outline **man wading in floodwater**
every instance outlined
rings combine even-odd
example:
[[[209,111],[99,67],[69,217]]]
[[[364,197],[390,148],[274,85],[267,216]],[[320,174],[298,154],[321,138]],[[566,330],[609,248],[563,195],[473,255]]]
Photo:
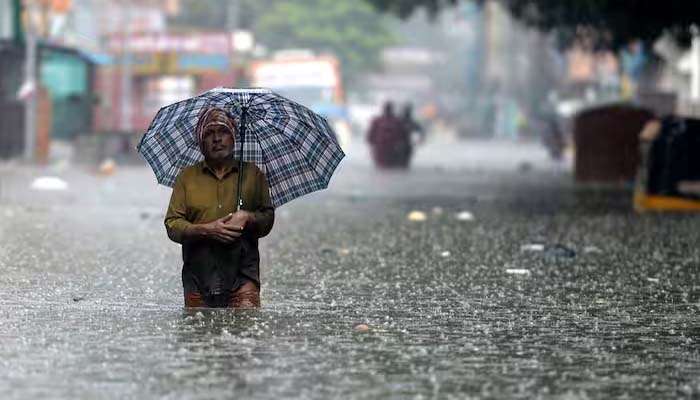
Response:
[[[253,163],[243,162],[243,170],[239,172],[239,162],[232,157],[237,129],[235,119],[220,108],[210,108],[201,113],[195,130],[204,160],[181,171],[176,180],[165,219],[166,230],[170,239],[182,245],[183,264],[182,277],[186,307],[217,307],[254,308],[260,305],[259,294],[260,288],[258,239],[268,234],[274,224],[274,209],[271,202],[267,180],[261,170]],[[239,173],[243,174],[241,193],[243,204],[241,211],[236,211],[236,197]]]

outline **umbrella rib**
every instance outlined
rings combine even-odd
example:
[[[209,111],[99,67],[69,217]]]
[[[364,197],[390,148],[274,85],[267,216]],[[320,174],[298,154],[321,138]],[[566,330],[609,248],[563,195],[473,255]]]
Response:
[[[316,167],[311,164],[309,158],[304,156],[305,154],[301,153],[300,150],[306,138],[298,138],[290,135],[282,129],[276,129],[274,134],[277,134],[288,140],[292,141],[295,145],[295,151],[300,153],[301,157],[308,167],[307,170],[314,174],[314,178],[322,178],[323,186],[327,187],[330,177],[324,178],[324,171],[318,171]],[[318,139],[322,141],[325,148],[333,144],[333,140],[326,135],[317,135]],[[321,131],[314,127],[310,127],[306,121],[298,118],[292,118],[288,113],[287,117],[296,121],[304,125],[304,128],[315,131]],[[266,118],[260,120],[263,121],[274,122]],[[337,163],[333,168],[337,167]],[[323,150],[321,154],[325,153]],[[342,158],[344,157],[344,153]]]

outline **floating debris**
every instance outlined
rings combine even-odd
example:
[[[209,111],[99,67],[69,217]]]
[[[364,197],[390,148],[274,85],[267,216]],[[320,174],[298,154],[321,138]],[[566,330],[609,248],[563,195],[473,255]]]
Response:
[[[354,326],[353,330],[358,333],[364,333],[369,332],[370,329],[368,325],[366,324],[359,324],[355,326]]]
[[[350,254],[350,250],[346,248],[341,248],[338,253],[341,255],[345,256]]]
[[[526,252],[541,252],[545,250],[545,245],[543,244],[533,243],[531,244],[526,244],[521,246],[521,251]]]
[[[546,246],[544,253],[545,256],[549,258],[576,258],[576,252],[572,249],[560,244],[556,244],[551,246]]]
[[[71,299],[75,302],[77,302],[85,300],[85,297],[83,296],[75,296]]]
[[[586,246],[585,248],[584,246],[583,252],[586,254],[600,254],[604,252],[599,248],[595,246]]]
[[[506,269],[506,273],[508,274],[519,275],[528,275],[531,273],[530,270],[526,269],[520,269],[515,268],[511,269]]]
[[[113,159],[109,158],[107,158],[99,165],[98,170],[99,174],[102,175],[108,176],[109,175],[113,175],[116,171],[116,163]]]
[[[461,211],[463,212],[459,212],[456,217],[458,221],[472,221],[475,219],[473,214],[471,212],[467,211]]]
[[[423,222],[427,220],[427,216],[424,212],[420,211],[413,211],[408,214],[407,218],[409,221],[418,222]]]
[[[335,250],[331,248],[326,247],[321,249],[321,254],[326,255],[335,255],[336,253],[336,251]]]
[[[445,258],[450,257],[451,254],[450,251],[444,251],[442,252],[441,253],[441,257]]]
[[[64,191],[68,189],[68,185],[67,182],[57,177],[47,176],[39,177],[34,180],[31,185],[31,189],[35,190],[50,191]]]
[[[521,246],[520,250],[523,252],[535,252],[542,253],[547,258],[573,258],[576,256],[576,252],[572,249],[560,244],[548,245],[540,243],[529,243]]]
[[[645,279],[649,282],[654,283],[659,283],[659,279],[657,278],[648,277]]]

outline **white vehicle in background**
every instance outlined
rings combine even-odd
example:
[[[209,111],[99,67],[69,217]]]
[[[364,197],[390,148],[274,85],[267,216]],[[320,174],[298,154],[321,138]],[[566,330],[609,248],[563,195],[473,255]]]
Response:
[[[272,58],[254,61],[250,68],[251,86],[268,88],[282,95],[308,107],[326,118],[333,128],[342,147],[346,150],[351,138],[351,133],[342,82],[340,63],[336,57],[329,55],[316,55],[308,50],[286,50],[275,53]]]

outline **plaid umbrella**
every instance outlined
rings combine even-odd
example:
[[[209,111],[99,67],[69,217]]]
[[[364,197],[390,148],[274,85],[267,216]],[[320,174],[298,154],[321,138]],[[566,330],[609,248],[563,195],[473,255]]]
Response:
[[[303,195],[326,188],[335,169],[344,156],[333,131],[325,119],[303,106],[266,89],[240,89],[216,88],[195,97],[175,103],[160,109],[137,147],[139,152],[154,170],[158,183],[172,187],[179,171],[204,159],[194,131],[202,108],[217,107],[232,114],[239,122],[236,152],[240,161],[254,162],[265,174],[268,181],[272,203],[276,207]],[[240,193],[237,201],[240,206]]]

